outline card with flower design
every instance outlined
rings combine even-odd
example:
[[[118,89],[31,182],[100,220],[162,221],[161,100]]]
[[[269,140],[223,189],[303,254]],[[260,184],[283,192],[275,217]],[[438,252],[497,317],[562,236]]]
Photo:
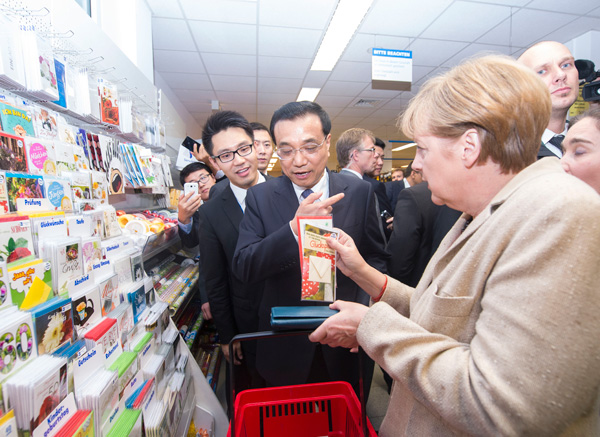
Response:
[[[101,242],[100,238],[94,237],[88,237],[82,239],[82,257],[83,267],[84,273],[88,273],[93,271],[93,265],[101,261],[102,257],[102,253]]]
[[[14,173],[6,172],[5,177],[8,201],[9,210],[14,212],[18,210],[17,203],[17,199],[24,199],[30,201],[34,199],[44,199],[44,181],[42,176],[20,173]]]
[[[70,345],[74,339],[73,326],[72,303],[70,298],[55,297],[49,301],[36,307],[32,311],[32,315],[35,329],[37,344],[37,350],[40,355],[53,353],[66,345]]]
[[[0,170],[27,172],[28,168],[26,154],[25,140],[22,137],[1,132],[0,133]]]
[[[27,216],[13,216],[11,217],[0,217],[0,259],[10,264],[19,260],[32,259],[34,252],[34,248],[31,225]]]

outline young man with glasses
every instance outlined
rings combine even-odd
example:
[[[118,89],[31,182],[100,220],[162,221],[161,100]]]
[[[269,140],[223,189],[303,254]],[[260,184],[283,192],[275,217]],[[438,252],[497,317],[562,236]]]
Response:
[[[232,261],[238,237],[238,229],[246,208],[246,195],[248,188],[265,181],[265,177],[257,171],[257,157],[254,147],[253,129],[248,121],[239,113],[232,111],[219,111],[208,118],[202,132],[202,142],[213,163],[218,165],[228,178],[219,183],[221,190],[211,192],[211,201],[199,208],[199,222],[201,266],[205,279],[208,298],[224,353],[229,365],[239,366],[237,390],[263,385],[255,369],[255,346],[245,343],[242,348],[238,342],[234,348],[234,357],[230,357],[228,344],[234,336],[240,333],[255,332],[258,328],[257,312],[262,290],[262,284],[252,284],[238,280],[232,273]]]
[[[332,215],[334,226],[342,229],[353,236],[362,254],[377,269],[384,271],[387,258],[375,208],[375,199],[371,186],[355,177],[329,172],[326,168],[329,155],[331,122],[328,115],[318,104],[310,102],[291,102],[278,109],[271,119],[271,132],[276,144],[284,175],[252,188],[248,191],[246,213],[240,225],[240,233],[233,263],[234,273],[244,282],[264,281],[263,297],[259,309],[259,330],[270,330],[270,309],[275,306],[293,306],[307,304],[301,301],[301,272],[298,248],[296,216]],[[295,384],[333,380],[346,380],[358,390],[358,357],[341,349],[318,346],[309,342],[307,338],[294,337],[281,340],[260,341],[257,345],[257,369],[269,385]],[[347,277],[337,271],[337,298],[369,305],[369,297]],[[373,368],[371,362],[366,367],[366,386],[368,391]]]

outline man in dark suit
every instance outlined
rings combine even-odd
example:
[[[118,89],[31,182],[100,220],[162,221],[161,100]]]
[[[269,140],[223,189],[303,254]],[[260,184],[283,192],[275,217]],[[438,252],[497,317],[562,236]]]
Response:
[[[351,128],[341,134],[336,144],[336,152],[339,165],[343,167],[340,173],[343,173],[356,176],[371,184],[377,197],[377,212],[380,216],[385,210],[391,217],[392,213],[383,183],[380,182],[367,175],[372,174],[377,165],[378,158],[382,163],[380,155],[376,152],[375,141],[376,139],[371,131],[360,128]],[[381,217],[382,229],[387,238],[391,232],[387,230],[386,218]]]
[[[198,209],[203,202],[207,202],[212,189],[215,185],[215,179],[211,167],[203,162],[197,162],[189,164],[180,171],[180,182],[183,187],[185,183],[194,182],[198,183],[198,193],[189,193],[180,197],[178,205],[178,233],[183,246],[190,249],[198,246],[198,236],[199,226]],[[198,279],[197,285],[200,297],[202,315],[205,320],[212,320],[212,315],[206,291],[204,277],[200,272]]]
[[[437,219],[442,207],[433,203],[427,182],[423,182],[401,191],[398,200],[394,217],[394,230],[386,248],[392,255],[388,262],[388,274],[392,277],[407,285],[415,287],[418,283],[433,253],[438,247],[433,248],[434,234]],[[445,230],[444,235],[452,226],[461,213],[456,213],[453,220]]]
[[[310,102],[292,102],[281,107],[274,114],[270,126],[284,175],[251,188],[248,192],[246,213],[240,225],[240,233],[233,262],[234,273],[244,282],[265,281],[263,296],[259,310],[259,329],[270,330],[270,311],[272,307],[321,304],[301,300],[301,269],[297,237],[298,233],[296,217],[333,215],[333,225],[351,234],[365,260],[383,272],[387,258],[375,208],[375,199],[371,186],[357,178],[329,172],[325,169],[329,155],[331,122],[328,115],[318,104]],[[296,384],[332,380],[346,380],[358,388],[358,357],[339,348],[317,347],[306,338],[294,338],[258,342],[257,347],[257,369],[270,385]],[[338,270],[337,275],[337,298],[367,304],[369,299],[366,293]],[[372,373],[372,361],[365,372],[368,390]]]
[[[203,205],[198,212],[199,218],[201,263],[210,305],[224,353],[229,365],[233,363],[240,366],[240,383],[235,389],[243,389],[261,385],[255,369],[255,347],[247,344],[242,347],[237,343],[234,348],[235,356],[230,358],[228,345],[232,338],[239,333],[255,332],[258,328],[257,312],[263,285],[241,282],[232,273],[232,261],[238,238],[238,227],[244,215],[246,195],[248,188],[266,180],[257,170],[257,157],[253,143],[253,131],[249,123],[241,114],[231,111],[219,111],[209,117],[203,129],[202,137],[205,148],[210,157],[226,175],[227,179],[217,185],[223,185],[221,189],[211,194],[211,201]]]
[[[528,48],[518,59],[521,63],[535,71],[549,88],[552,105],[552,109],[550,121],[542,136],[542,143],[538,152],[537,158],[550,157],[562,158],[562,151],[561,144],[567,130],[567,118],[569,110],[579,95],[579,76],[573,56],[568,48],[562,44],[555,41],[542,41]]]

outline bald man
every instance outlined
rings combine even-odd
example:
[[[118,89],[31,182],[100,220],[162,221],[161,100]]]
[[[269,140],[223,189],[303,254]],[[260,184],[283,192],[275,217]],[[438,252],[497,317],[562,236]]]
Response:
[[[550,92],[552,104],[552,112],[549,124],[542,137],[542,144],[538,153],[538,159],[548,156],[562,157],[562,152],[560,144],[566,133],[566,121],[569,109],[578,97],[579,89],[578,72],[575,65],[573,56],[568,48],[562,44],[554,41],[545,41],[536,44],[527,49],[517,60],[535,71],[546,84]]]

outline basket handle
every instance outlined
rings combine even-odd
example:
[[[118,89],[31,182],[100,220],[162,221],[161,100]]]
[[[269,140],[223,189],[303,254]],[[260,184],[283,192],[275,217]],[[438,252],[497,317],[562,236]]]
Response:
[[[314,330],[291,330],[289,331],[264,331],[252,333],[239,334],[233,337],[229,344],[229,356],[234,357],[234,343],[255,340],[276,338],[293,336],[308,335]],[[361,409],[361,418],[364,437],[369,437],[366,414],[366,404],[364,394],[364,360],[363,356],[364,352],[359,346],[358,356],[359,360],[359,386]],[[234,407],[236,395],[234,365],[230,363],[229,370],[231,389],[231,399],[228,407],[230,418],[230,436],[235,437],[235,414]]]

